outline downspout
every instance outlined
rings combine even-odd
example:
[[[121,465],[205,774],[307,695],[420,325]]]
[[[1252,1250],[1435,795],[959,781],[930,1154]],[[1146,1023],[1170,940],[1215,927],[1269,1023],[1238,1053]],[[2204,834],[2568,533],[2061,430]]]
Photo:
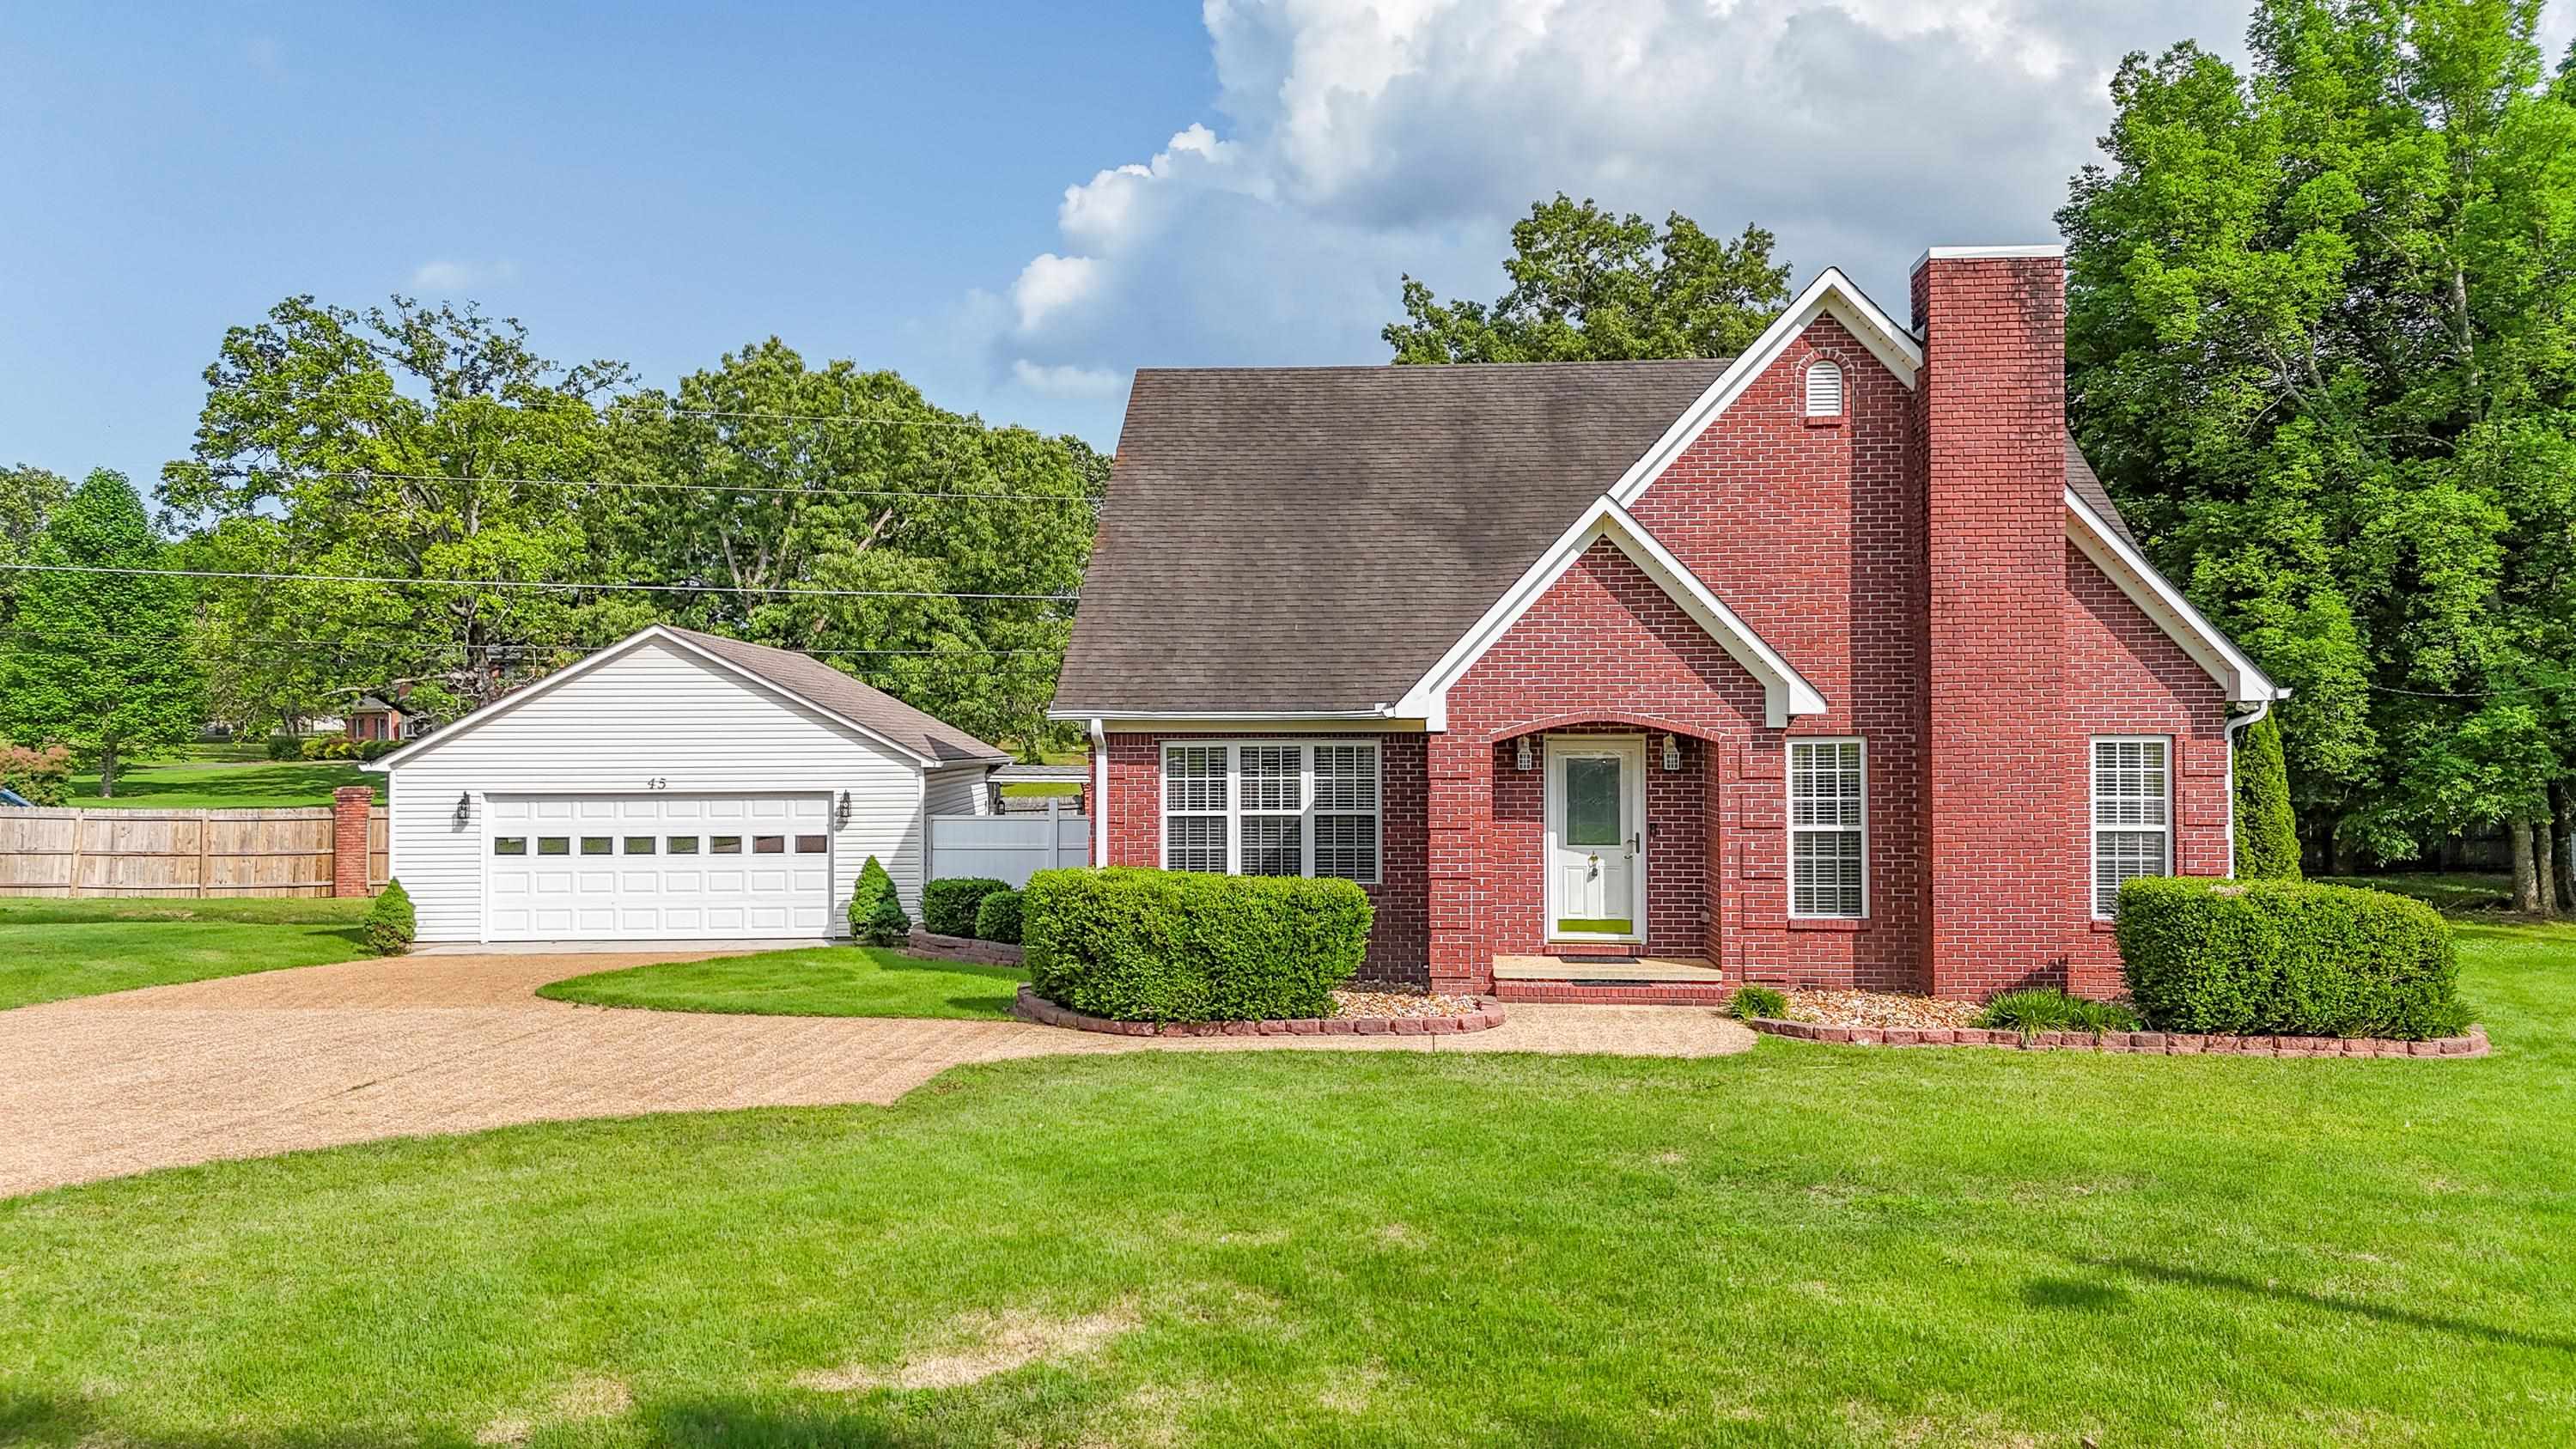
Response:
[[[1088,723],[1093,759],[1094,786],[1091,804],[1093,821],[1093,846],[1091,863],[1095,868],[1107,865],[1109,829],[1108,766],[1104,720],[1094,716]]]
[[[2238,869],[2237,844],[2237,793],[2235,768],[2239,733],[2266,718],[2274,701],[2268,698],[2259,702],[2251,713],[2231,718],[2224,727],[2227,750],[2227,805],[2226,820],[2227,878],[2235,878]]]

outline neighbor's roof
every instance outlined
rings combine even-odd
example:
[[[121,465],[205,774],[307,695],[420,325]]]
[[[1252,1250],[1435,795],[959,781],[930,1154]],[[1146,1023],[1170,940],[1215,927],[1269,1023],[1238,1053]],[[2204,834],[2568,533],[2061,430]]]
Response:
[[[1227,713],[1360,711],[1399,700],[1597,497],[1601,497],[1725,370],[1730,358],[1602,363],[1258,369],[1146,369],[1136,373],[1101,528],[1053,706],[1057,712]],[[2069,483],[2117,528],[2118,515],[2069,440]]]
[[[669,632],[698,646],[787,693],[840,716],[921,755],[943,762],[1008,762],[1007,753],[805,654],[665,625]]]

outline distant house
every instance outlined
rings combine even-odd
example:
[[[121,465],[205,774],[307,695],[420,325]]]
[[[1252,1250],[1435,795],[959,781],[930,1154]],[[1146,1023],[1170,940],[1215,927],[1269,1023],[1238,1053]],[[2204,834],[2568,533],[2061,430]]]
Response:
[[[416,731],[410,727],[415,717],[395,705],[371,694],[361,698],[344,713],[345,730],[351,739],[361,741],[387,741],[407,738]]]

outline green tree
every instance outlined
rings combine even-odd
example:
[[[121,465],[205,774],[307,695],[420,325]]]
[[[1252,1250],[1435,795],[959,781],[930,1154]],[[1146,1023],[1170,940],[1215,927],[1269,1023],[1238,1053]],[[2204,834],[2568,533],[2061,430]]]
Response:
[[[2165,566],[2298,694],[2280,708],[2295,802],[2338,857],[2408,858],[2423,838],[2498,819],[2526,837],[2563,765],[2550,740],[2566,736],[2551,690],[2568,678],[2576,579],[2576,455],[2569,442],[2576,308],[2576,108],[2543,84],[2535,0],[2264,0],[2251,25],[2249,74],[2188,43],[2120,66],[2105,165],[2085,170],[2060,218],[2070,242],[2069,397],[2078,436]]]
[[[2279,720],[2269,714],[2244,730],[2236,758],[2236,874],[2242,878],[2300,879],[2302,875],[2296,820],[2291,801]]]
[[[127,761],[191,741],[202,722],[202,684],[187,638],[191,607],[181,581],[155,575],[43,571],[26,573],[19,586],[16,633],[0,655],[0,735],[32,743],[62,742],[99,771],[101,797],[113,796],[119,771]],[[123,474],[96,470],[51,515],[33,553],[34,564],[76,570],[161,568],[164,550],[139,497]]]
[[[817,656],[970,732],[1034,749],[1050,732],[1045,720],[1106,484],[1108,460],[1072,436],[1050,438],[935,407],[898,375],[837,361],[815,368],[774,337],[683,379],[675,393],[634,393],[613,408],[618,441],[609,475],[625,486],[602,490],[588,505],[591,531],[616,577],[719,581],[744,592],[696,595],[659,603],[673,621]],[[883,591],[924,597],[854,597],[834,591]]]
[[[28,561],[51,513],[59,507],[70,491],[66,480],[49,470],[26,465],[0,469],[0,627],[9,624],[19,575],[5,566]]]
[[[164,468],[162,498],[201,528],[189,545],[194,560],[228,571],[420,581],[420,585],[241,580],[210,588],[209,647],[227,661],[225,695],[288,717],[336,709],[354,695],[408,682],[434,714],[474,707],[571,658],[580,643],[608,642],[640,607],[629,597],[488,586],[497,582],[581,583],[593,554],[582,523],[584,487],[607,457],[608,431],[592,402],[628,380],[624,367],[604,360],[563,367],[534,353],[517,321],[400,298],[363,314],[297,297],[281,302],[259,326],[231,328],[205,375],[209,388],[191,457]]]
[[[1619,216],[1559,193],[1512,227],[1514,255],[1503,263],[1511,286],[1491,307],[1472,301],[1440,302],[1426,284],[1406,275],[1402,299],[1408,319],[1382,329],[1398,363],[1477,363],[1581,361],[1730,356],[1742,351],[1790,300],[1788,264],[1772,262],[1773,235],[1749,224],[1733,242],[1719,241],[1679,212],[1669,215],[1661,232],[1638,214]]]

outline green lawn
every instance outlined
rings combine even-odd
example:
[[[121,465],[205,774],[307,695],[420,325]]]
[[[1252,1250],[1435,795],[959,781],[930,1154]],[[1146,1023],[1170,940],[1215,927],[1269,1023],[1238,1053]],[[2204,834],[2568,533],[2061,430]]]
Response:
[[[370,903],[364,900],[298,899],[119,900],[0,897],[0,1009],[142,987],[349,960],[364,955],[357,927]]]
[[[664,963],[578,976],[544,986],[536,994],[550,999],[604,1006],[719,1013],[824,1016],[1006,1018],[1018,984],[1028,978],[1020,969],[925,959],[892,950],[846,946],[786,950],[692,962]]]
[[[2446,912],[2502,912],[2510,909],[2512,901],[2511,875],[2486,873],[2445,873],[2424,872],[2380,876],[2320,877],[2321,883],[2385,890],[2422,899]]]
[[[2467,928],[2467,987],[2498,1044],[2490,1060],[2275,1060],[1848,1049],[1767,1039],[1751,1054],[1702,1062],[1412,1054],[1164,1053],[1019,1061],[960,1070],[888,1109],[781,1110],[528,1127],[173,1171],[0,1202],[0,1440],[164,1446],[529,1445],[1538,1444],[2538,1444],[2576,1441],[2576,928]]]
[[[94,771],[73,777],[70,805],[85,808],[277,808],[329,806],[336,787],[368,784],[382,801],[385,776],[366,772],[355,761],[270,762],[260,748],[235,745],[193,745],[180,758],[130,764],[120,769],[114,798],[98,799],[98,778]]]

